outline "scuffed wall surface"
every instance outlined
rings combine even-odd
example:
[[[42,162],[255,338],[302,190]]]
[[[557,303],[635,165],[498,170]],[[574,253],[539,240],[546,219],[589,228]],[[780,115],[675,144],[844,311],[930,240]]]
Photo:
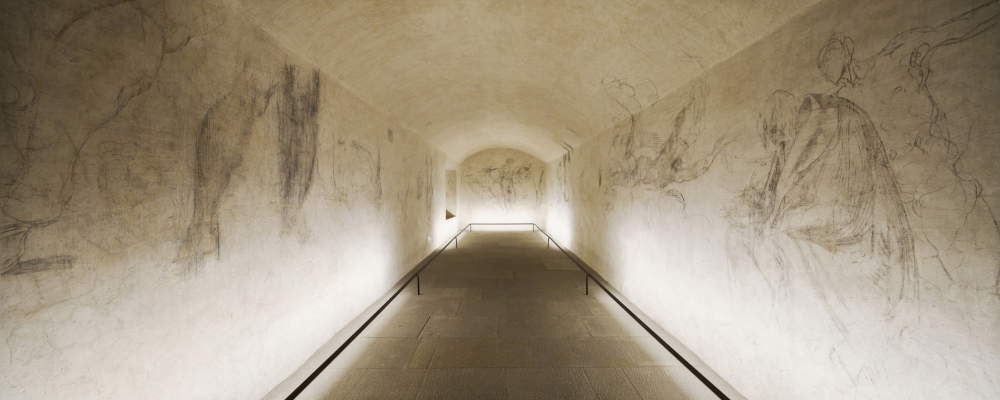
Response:
[[[624,122],[551,164],[548,229],[573,248],[625,294],[750,399],[850,398],[879,399],[1000,398],[1000,367],[1000,177],[1000,116],[994,110],[1000,99],[1000,2],[827,1],[799,16],[782,29],[641,112],[629,108],[629,90],[609,103],[621,105]]]
[[[543,222],[545,213],[545,163],[526,153],[511,149],[489,149],[474,154],[463,160],[458,169],[459,181],[459,200],[458,216],[463,226],[470,222]]]
[[[0,69],[3,91],[0,161],[0,398],[22,399],[87,398],[259,398],[292,372],[333,334],[381,294],[445,235],[442,157],[307,64],[274,45],[270,39],[213,1],[149,1],[4,1]]]

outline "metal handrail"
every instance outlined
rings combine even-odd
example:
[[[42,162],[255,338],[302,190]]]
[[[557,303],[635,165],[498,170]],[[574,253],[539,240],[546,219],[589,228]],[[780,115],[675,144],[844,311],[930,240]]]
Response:
[[[662,346],[676,358],[687,369],[694,375],[710,390],[720,399],[725,400],[731,400],[727,395],[669,344],[605,286],[601,281],[602,279],[595,279],[594,275],[598,275],[578,257],[564,249],[559,243],[540,227],[536,223],[531,223],[538,231],[547,237],[548,241],[554,244],[559,250],[585,273],[589,286],[589,280],[594,280],[600,288]]]
[[[419,274],[439,255],[453,242],[457,245],[459,236],[469,229],[472,224],[468,224],[463,229],[458,232],[447,242],[433,253],[420,262],[405,278],[405,282],[354,332],[301,383],[286,397],[286,400],[296,399],[347,347],[351,344],[412,281],[416,278],[418,282],[418,295],[419,293]]]
[[[725,400],[731,400],[728,396],[660,336],[602,283],[603,278],[598,279],[599,275],[577,256],[564,248],[550,235],[534,222],[528,223],[469,223],[454,235],[451,239],[430,255],[423,260],[404,278],[405,282],[354,332],[301,383],[285,399],[291,400],[296,398],[349,346],[413,280],[417,279],[417,291],[420,296],[420,273],[429,266],[431,262],[454,242],[458,249],[458,238],[468,230],[472,232],[472,225],[531,225],[533,233],[536,230],[547,237],[547,247],[551,242],[585,274],[585,293],[589,295],[589,281],[592,280],[651,336],[670,353],[690,372],[720,399]]]

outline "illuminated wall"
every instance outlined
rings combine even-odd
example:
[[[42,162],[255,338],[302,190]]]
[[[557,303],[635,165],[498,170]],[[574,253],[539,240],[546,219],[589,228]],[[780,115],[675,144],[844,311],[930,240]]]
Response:
[[[849,0],[823,2],[761,41],[706,72],[702,77],[641,110],[621,108],[621,123],[551,164],[549,228],[661,325],[676,336],[747,397],[754,399],[1000,399],[1000,236],[1000,163],[1000,113],[1000,2],[869,1]],[[636,104],[643,101],[620,92],[609,104]]]
[[[314,68],[278,46],[216,2],[154,1],[136,2],[6,1],[0,21],[4,36],[0,67],[3,92],[0,158],[0,377],[0,399],[255,399],[267,393],[450,233],[445,222],[443,157]]]
[[[470,222],[530,222],[543,223],[545,219],[545,163],[526,153],[511,149],[489,149],[474,154],[463,160],[458,169],[459,181],[459,200],[458,215],[463,225]]]
[[[458,210],[458,176],[456,170],[445,170],[445,186],[446,210],[453,214]]]

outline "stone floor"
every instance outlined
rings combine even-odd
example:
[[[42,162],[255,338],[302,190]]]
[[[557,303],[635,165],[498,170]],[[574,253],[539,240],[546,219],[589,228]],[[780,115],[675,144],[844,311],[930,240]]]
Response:
[[[440,255],[422,274],[423,295],[418,296],[412,283],[339,358],[333,362],[300,398],[345,399],[714,399],[713,394],[594,285],[590,297],[584,294],[584,274],[556,249],[547,249],[543,235],[529,232],[473,232],[462,236],[459,249],[451,248]]]

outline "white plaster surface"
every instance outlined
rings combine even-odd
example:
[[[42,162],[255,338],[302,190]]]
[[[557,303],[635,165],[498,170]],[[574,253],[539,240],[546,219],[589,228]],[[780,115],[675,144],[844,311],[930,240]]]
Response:
[[[1000,166],[997,162],[1000,90],[1000,2],[862,1],[824,1],[754,45],[552,163],[547,230],[571,247],[657,322],[682,341],[743,394],[752,399],[992,399],[1000,397],[1000,281]]]
[[[1000,146],[1000,1],[931,1],[495,1],[143,0],[11,0],[0,4],[0,338],[0,398],[260,398],[455,228],[456,220],[445,221],[445,168],[472,155],[459,170],[459,220],[539,222],[750,399],[1000,399],[1000,167],[996,154]]]
[[[335,332],[381,294],[446,234],[443,155],[338,85],[327,73],[281,49],[264,33],[214,1],[4,1],[0,15],[3,37],[0,67],[3,94],[0,162],[0,399],[258,399],[294,370]]]

